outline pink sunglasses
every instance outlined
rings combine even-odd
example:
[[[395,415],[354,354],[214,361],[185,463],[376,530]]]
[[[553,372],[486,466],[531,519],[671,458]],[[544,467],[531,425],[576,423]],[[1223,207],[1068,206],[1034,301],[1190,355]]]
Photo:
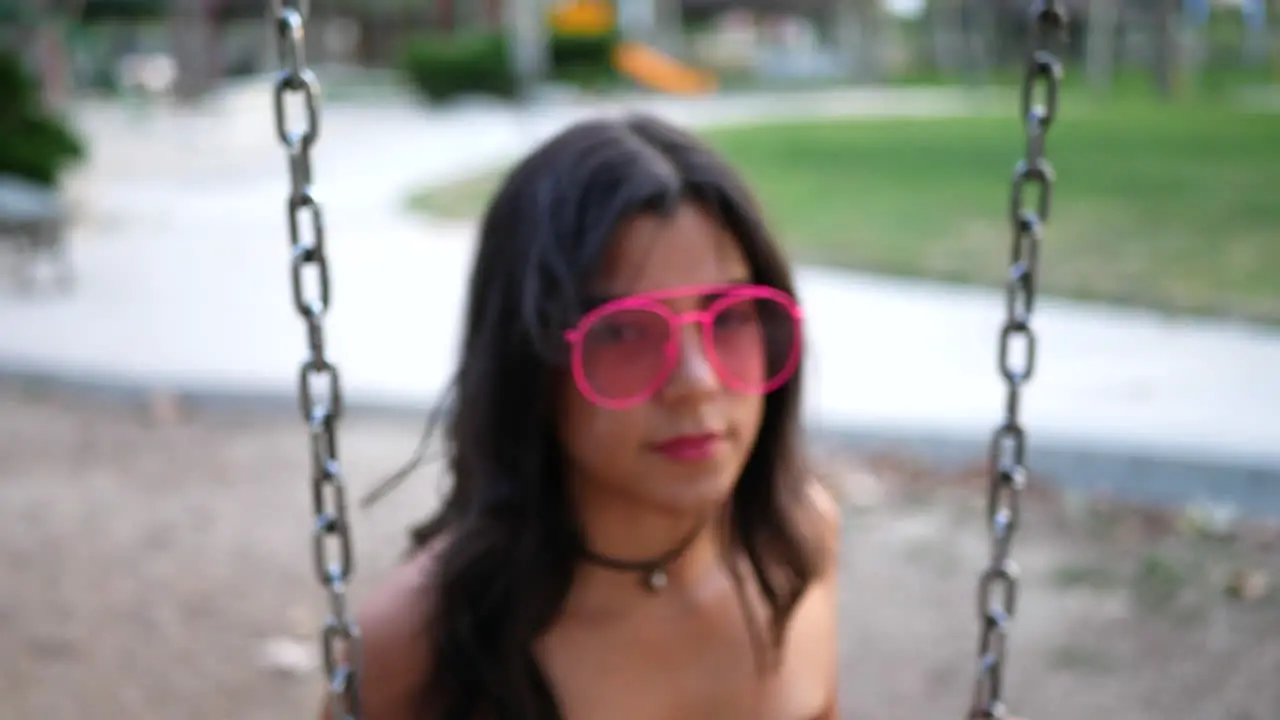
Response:
[[[794,375],[800,360],[802,313],[792,296],[774,288],[749,283],[682,287],[624,297],[603,304],[586,314],[565,336],[570,345],[572,373],[577,388],[590,402],[608,409],[626,409],[648,400],[666,384],[679,363],[681,326],[695,321],[701,325],[702,351],[724,387],[742,394],[766,394],[782,386]],[[677,313],[661,301],[699,295],[709,301],[705,308]]]

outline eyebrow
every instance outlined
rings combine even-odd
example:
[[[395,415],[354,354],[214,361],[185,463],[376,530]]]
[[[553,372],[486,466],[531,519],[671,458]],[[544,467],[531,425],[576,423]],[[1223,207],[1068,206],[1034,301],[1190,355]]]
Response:
[[[635,295],[645,295],[649,293],[625,293],[619,294],[593,293],[585,296],[585,310],[589,311],[607,303]],[[752,284],[752,280],[741,277],[723,282],[712,284],[716,287],[727,288]],[[719,297],[724,292],[708,292],[700,294],[703,299]]]

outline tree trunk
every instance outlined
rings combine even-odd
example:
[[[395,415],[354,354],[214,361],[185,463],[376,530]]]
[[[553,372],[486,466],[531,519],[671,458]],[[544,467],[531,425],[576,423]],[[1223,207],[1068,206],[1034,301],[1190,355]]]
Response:
[[[962,34],[960,4],[963,0],[930,0],[928,7],[928,23],[931,35],[933,64],[942,75],[950,75],[965,70],[965,61]]]
[[[1209,60],[1209,38],[1210,0],[1182,0],[1181,17],[1174,20],[1177,36],[1177,61],[1176,68],[1183,85],[1194,85],[1199,84]]]
[[[992,0],[964,0],[960,8],[961,14],[959,30],[963,49],[965,76],[973,81],[983,81],[989,78],[993,64],[994,46],[996,42],[996,28],[995,7]]]
[[[214,30],[207,0],[173,0],[173,9],[169,21],[171,47],[178,69],[178,74],[173,92],[179,101],[192,102],[201,98],[214,86],[216,73],[213,54]]]
[[[62,27],[63,20],[53,0],[29,0],[33,24],[26,34],[25,47],[19,48],[18,54],[32,63],[33,71],[40,82],[42,98],[47,108],[58,110],[65,108],[71,97],[72,89],[70,65]]]
[[[1268,30],[1267,35],[1268,41],[1268,52],[1271,68],[1271,76],[1273,81],[1280,76],[1280,24],[1273,23],[1270,19],[1280,12],[1280,1],[1273,0],[1265,6],[1267,11],[1265,20]]]
[[[1157,91],[1163,98],[1171,98],[1178,85],[1178,80],[1177,21],[1178,15],[1177,0],[1152,0],[1148,14],[1151,31],[1154,35],[1153,55],[1152,62],[1154,79]]]
[[[503,21],[513,51],[511,57],[520,94],[527,99],[545,78],[549,64],[549,38],[546,26],[544,0],[505,0],[502,7]]]
[[[655,10],[654,14],[656,29],[655,44],[664,51],[678,56],[683,54],[683,3],[679,0],[653,0]]]
[[[864,45],[868,34],[863,26],[861,15],[860,0],[835,0],[831,5],[835,44],[842,63],[852,77],[858,80],[865,79]]]
[[[885,11],[879,0],[861,0],[857,5],[860,40],[857,56],[862,69],[862,77],[870,82],[880,82],[884,77],[885,35],[887,28],[884,15]]]
[[[1271,33],[1268,22],[1269,16],[1266,0],[1245,0],[1244,6],[1242,10],[1245,28],[1243,55],[1243,61],[1247,66],[1254,67],[1265,64],[1269,50],[1268,46]]]
[[[1109,89],[1114,78],[1120,15],[1118,0],[1090,0],[1086,44],[1086,73],[1089,85],[1097,90]]]

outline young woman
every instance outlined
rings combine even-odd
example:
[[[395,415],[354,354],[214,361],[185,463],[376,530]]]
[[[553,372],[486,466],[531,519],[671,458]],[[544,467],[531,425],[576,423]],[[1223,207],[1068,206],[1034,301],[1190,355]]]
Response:
[[[464,345],[447,432],[453,489],[441,511],[415,533],[411,558],[373,593],[357,617],[363,633],[361,700],[364,720],[825,720],[837,718],[836,563],[838,512],[804,467],[798,430],[802,324],[788,265],[744,184],[726,164],[694,137],[650,116],[581,123],[551,140],[514,169],[485,215],[470,293]]]

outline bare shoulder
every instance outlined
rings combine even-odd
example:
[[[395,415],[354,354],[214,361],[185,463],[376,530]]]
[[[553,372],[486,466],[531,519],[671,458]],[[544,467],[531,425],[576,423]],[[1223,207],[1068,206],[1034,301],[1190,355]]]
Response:
[[[806,488],[807,510],[815,531],[811,536],[819,545],[821,563],[816,576],[797,606],[788,634],[786,651],[790,691],[794,703],[792,715],[833,720],[838,717],[838,676],[839,554],[842,520],[841,508],[830,492],[816,479],[812,479]]]
[[[361,637],[361,662],[358,679],[362,716],[365,720],[411,720],[422,684],[428,672],[428,637],[430,610],[429,588],[436,554],[425,550],[416,553],[397,567],[372,589],[360,604],[356,617]]]

